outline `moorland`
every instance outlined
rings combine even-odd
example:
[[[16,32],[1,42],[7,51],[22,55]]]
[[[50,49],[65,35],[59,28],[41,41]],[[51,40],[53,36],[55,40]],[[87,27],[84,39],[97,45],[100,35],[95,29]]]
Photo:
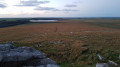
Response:
[[[120,20],[119,18],[115,19],[109,18],[81,18],[83,19],[77,18],[65,18],[67,19],[62,18],[58,18],[57,19],[58,21],[53,23],[41,23],[43,22],[37,23],[32,23],[28,21],[31,19],[42,19],[40,18],[4,18],[6,19],[1,18],[0,21],[0,43],[13,42],[14,42],[16,46],[25,46],[32,47],[41,51],[42,51],[47,54],[47,57],[49,57],[54,60],[62,67],[95,67],[95,64],[100,62],[97,55],[99,53],[104,57],[106,58],[104,62],[107,62],[108,60],[112,60],[117,63],[120,64],[120,58],[119,60],[120,52]],[[50,17],[45,19],[49,19],[50,21]],[[51,19],[56,19],[55,17]],[[41,18],[44,19],[46,18]]]

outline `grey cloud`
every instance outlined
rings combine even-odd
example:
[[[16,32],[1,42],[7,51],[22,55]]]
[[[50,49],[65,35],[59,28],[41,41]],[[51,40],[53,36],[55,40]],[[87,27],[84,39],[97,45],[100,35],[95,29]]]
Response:
[[[54,11],[58,10],[58,9],[51,7],[38,7],[34,9],[37,10],[49,10]]]
[[[52,7],[38,7],[36,8],[35,9],[35,10],[44,11],[78,11],[78,10],[66,9],[59,9]]]
[[[62,10],[57,9],[57,10],[54,11],[62,11],[67,12],[74,11],[78,11],[80,10],[70,9],[60,9]]]
[[[78,11],[80,10],[70,9],[64,9],[61,11]]]
[[[14,6],[30,6],[28,7],[33,6],[37,6],[41,4],[45,4],[50,2],[51,1],[46,1],[34,0],[22,0],[19,2],[21,3]]]
[[[65,7],[77,7],[77,5],[65,5]]]
[[[7,7],[6,4],[2,3],[0,3],[0,8],[6,8]]]

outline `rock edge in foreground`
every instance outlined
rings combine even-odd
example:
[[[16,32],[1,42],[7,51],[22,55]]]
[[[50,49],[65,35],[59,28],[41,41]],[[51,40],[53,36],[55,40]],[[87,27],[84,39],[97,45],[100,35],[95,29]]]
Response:
[[[56,64],[57,63],[49,58],[46,58],[46,57],[45,53],[42,52],[30,47],[17,47],[11,43],[6,43],[8,44],[0,44],[0,67],[60,67]]]

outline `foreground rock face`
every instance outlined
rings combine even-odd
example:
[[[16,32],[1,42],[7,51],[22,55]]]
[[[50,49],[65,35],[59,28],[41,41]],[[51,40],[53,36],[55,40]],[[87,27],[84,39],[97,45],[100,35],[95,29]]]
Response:
[[[6,44],[0,44],[0,67],[60,67],[56,64],[57,63],[52,60],[48,58],[45,57],[47,56],[43,53],[33,48],[29,47],[17,47],[12,44],[13,43],[10,43]]]
[[[99,63],[95,65],[97,66],[95,67],[112,67],[110,66],[106,63]]]

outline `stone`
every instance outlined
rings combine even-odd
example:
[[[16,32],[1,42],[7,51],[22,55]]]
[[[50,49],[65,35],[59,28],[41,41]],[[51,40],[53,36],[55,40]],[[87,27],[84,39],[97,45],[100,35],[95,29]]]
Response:
[[[95,65],[97,66],[95,67],[112,67],[106,63],[99,63]]]
[[[103,57],[99,54],[96,55],[99,57],[99,60],[104,60],[104,57]]]
[[[21,66],[24,67],[36,67],[34,66]]]
[[[120,54],[118,58],[120,59]]]
[[[44,58],[46,59],[41,59],[39,63],[37,63],[43,65],[50,64],[55,64],[56,66],[56,62],[52,60],[49,58]]]
[[[2,61],[3,57],[0,53],[0,61]]]
[[[46,58],[46,54],[33,48],[29,47],[17,47],[12,44],[13,43],[9,43],[7,44],[0,44],[0,67],[60,67],[56,64],[57,63],[49,58]]]
[[[35,44],[34,47],[39,48],[37,47],[42,47],[42,44]]]
[[[27,67],[28,66],[33,66],[31,65],[38,66],[43,65],[52,64],[56,65],[56,62],[52,60],[49,58],[45,58],[41,59],[35,59],[27,60],[29,61],[25,63]]]
[[[109,63],[114,65],[117,66],[119,65],[113,61],[109,60]]]
[[[9,50],[11,51],[6,51],[8,50],[1,52],[0,53],[1,54],[3,58],[2,59],[3,62],[10,61],[23,61],[33,58],[44,58],[47,56],[45,54],[39,51],[34,49],[35,48],[27,47],[17,47],[19,48],[11,49]]]
[[[58,65],[52,64],[48,64],[46,65],[35,66],[22,66],[25,67],[60,67]]]
[[[60,67],[58,65],[50,64],[49,64],[45,67]]]
[[[36,66],[37,67],[60,67],[58,65],[50,64],[46,65]]]
[[[0,51],[5,51],[16,48],[17,47],[12,44],[12,43],[9,43],[5,44],[0,44]]]
[[[73,32],[70,32],[70,34],[73,34]]]

